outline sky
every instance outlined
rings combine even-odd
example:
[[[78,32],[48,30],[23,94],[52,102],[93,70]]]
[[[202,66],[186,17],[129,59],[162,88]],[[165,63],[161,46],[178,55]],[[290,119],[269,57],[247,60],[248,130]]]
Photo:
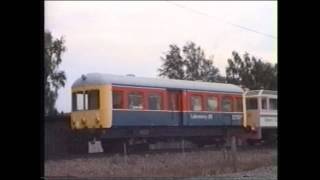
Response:
[[[158,73],[157,69],[161,66],[161,57],[168,51],[170,44],[175,44],[181,47],[188,41],[193,41],[203,49],[207,57],[212,56],[214,65],[219,68],[221,74],[225,76],[225,68],[233,50],[242,54],[246,52],[266,62],[277,63],[277,1],[169,1],[60,1],[45,1],[45,29],[51,32],[54,38],[64,37],[67,50],[62,57],[62,62],[59,69],[66,72],[67,79],[65,87],[60,89],[56,105],[58,111],[71,112],[71,87],[73,82],[83,74],[95,72],[116,74],[121,75],[132,74],[143,77],[157,77]]]

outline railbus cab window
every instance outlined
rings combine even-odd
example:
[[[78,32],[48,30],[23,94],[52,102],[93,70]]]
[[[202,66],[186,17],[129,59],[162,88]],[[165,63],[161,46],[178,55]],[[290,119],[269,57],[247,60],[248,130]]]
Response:
[[[213,96],[208,96],[207,101],[207,110],[210,111],[217,111],[218,106],[218,102],[217,97]]]
[[[222,111],[225,112],[231,112],[232,110],[232,99],[229,97],[224,96],[223,98],[222,96]]]
[[[73,111],[77,111],[84,110],[84,94],[81,92],[76,92],[78,93],[73,93],[72,97],[73,107],[72,106]]]
[[[86,94],[87,99],[86,103],[88,111],[89,110],[94,110],[99,109],[99,91],[97,90],[90,90],[92,91],[87,91]]]
[[[160,110],[162,109],[161,104],[161,96],[158,94],[150,94],[148,98],[149,109],[152,110]]]
[[[257,98],[247,98],[246,101],[246,108],[249,110],[257,110],[258,108]]]
[[[73,93],[72,97],[72,101],[73,107],[72,106],[73,111],[91,110],[94,110],[99,109],[100,104],[99,99],[99,91],[97,90],[89,90],[91,91],[79,92]]]
[[[88,110],[88,95],[86,91],[84,94],[84,110]]]
[[[242,102],[242,98],[236,98],[235,101],[235,106],[234,111],[237,112],[242,112],[243,110]]]
[[[269,99],[269,102],[270,110],[277,110],[277,99]]]
[[[113,96],[112,100],[113,98],[113,108],[116,109],[123,109],[124,107],[124,97],[123,92],[119,91],[113,91],[112,96],[113,94],[112,98]]]
[[[129,109],[138,110],[144,109],[143,108],[143,94],[138,92],[132,92],[128,94],[128,99]]]
[[[194,111],[201,111],[203,109],[202,106],[202,100],[201,96],[192,95],[191,98],[191,110]]]

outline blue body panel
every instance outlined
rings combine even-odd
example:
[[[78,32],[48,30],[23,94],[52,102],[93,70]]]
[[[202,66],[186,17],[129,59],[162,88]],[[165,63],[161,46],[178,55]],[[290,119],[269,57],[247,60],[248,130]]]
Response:
[[[185,112],[187,113],[183,113],[183,125],[186,126],[240,126],[241,124],[242,113],[220,113],[214,112],[216,113],[206,112]]]
[[[113,117],[112,126],[179,126],[181,123],[181,118],[179,118],[179,112],[173,112],[153,111],[121,111],[113,110]]]
[[[125,111],[113,110],[113,117],[112,126],[190,126],[241,126],[242,113],[222,113],[200,112],[188,112],[180,113],[182,112],[159,111]]]

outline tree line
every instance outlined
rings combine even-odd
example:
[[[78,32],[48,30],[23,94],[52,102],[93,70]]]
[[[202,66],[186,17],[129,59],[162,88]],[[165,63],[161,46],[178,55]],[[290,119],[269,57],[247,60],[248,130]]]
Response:
[[[250,55],[246,52],[241,56],[238,52],[234,51],[232,53],[232,57],[227,60],[228,64],[225,70],[227,76],[222,76],[218,68],[213,65],[213,58],[207,58],[202,48],[193,42],[188,42],[181,48],[174,44],[169,44],[169,49],[161,59],[162,63],[161,67],[158,69],[160,77],[166,77],[172,79],[192,80],[210,82],[228,83],[235,84],[248,89],[260,89],[277,90],[277,64],[272,64],[267,62],[263,62],[262,60]]]
[[[260,89],[277,90],[277,64],[273,65],[256,58],[246,53],[241,56],[238,52],[234,51],[232,53],[232,57],[228,59],[228,65],[225,70],[226,72],[226,76],[222,76],[218,68],[213,65],[213,56],[209,57],[206,57],[204,50],[193,42],[188,42],[181,48],[174,44],[169,44],[169,51],[162,57],[160,57],[162,64],[160,68],[158,69],[160,77],[165,77],[171,79],[176,79],[211,82],[230,83],[251,89]],[[45,110],[45,115],[57,115],[58,112],[55,106],[58,95],[58,89],[65,86],[66,78],[66,72],[58,69],[62,61],[62,56],[66,49],[64,37],[58,38],[54,38],[49,30],[45,32],[44,49],[44,64]]]

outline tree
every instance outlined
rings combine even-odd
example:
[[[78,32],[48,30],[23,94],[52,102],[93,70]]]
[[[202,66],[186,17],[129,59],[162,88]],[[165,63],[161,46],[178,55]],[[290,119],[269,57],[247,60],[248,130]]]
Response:
[[[187,42],[187,43],[183,48],[184,57],[184,61],[186,65],[186,79],[191,80],[199,80],[205,77],[201,77],[201,73],[200,70],[205,71],[204,69],[200,69],[203,67],[205,56],[204,58],[204,53],[201,49],[200,47],[196,47],[195,43],[191,42]],[[203,75],[205,73],[203,72],[202,72]]]
[[[233,51],[232,54],[233,58],[228,60],[228,66],[226,69],[226,73],[227,75],[226,79],[228,83],[236,84],[241,85],[247,88],[252,89],[264,89],[277,90],[277,65],[273,65],[269,63],[264,63],[261,59],[257,59],[254,57],[250,57],[249,53],[245,53],[242,60],[240,56],[237,52]]]
[[[64,45],[65,42],[62,36],[60,39],[53,39],[51,32],[47,31],[45,33],[45,39],[44,44],[45,42],[44,62],[44,66],[45,94],[45,115],[53,115],[58,113],[55,107],[55,103],[58,96],[58,89],[65,86],[66,76],[64,71],[57,70],[62,61],[62,54],[66,51],[66,47]]]
[[[203,59],[200,65],[200,77],[202,81],[209,82],[221,82],[222,78],[223,77],[219,75],[219,69],[214,66],[213,64],[213,60],[211,59]]]
[[[184,62],[181,56],[181,52],[180,48],[176,45],[174,44],[170,44],[172,45],[169,45],[170,50],[168,52],[165,56],[166,57],[160,57],[163,62],[162,68],[158,68],[159,73],[160,71],[159,76],[167,77],[171,79],[185,79],[184,66]]]
[[[197,80],[204,81],[214,82],[221,81],[222,79],[217,68],[213,66],[213,62],[212,58],[206,58],[204,52],[199,45],[198,48],[194,42],[187,42],[182,49],[183,55],[181,55],[181,49],[176,45],[169,45],[170,49],[164,58],[161,57],[163,64],[159,70],[159,76],[167,77],[171,79]]]
[[[277,82],[278,78],[277,76],[278,72],[278,68],[277,63],[276,63],[273,69],[273,76],[272,85],[273,89],[276,89],[277,91],[278,80]]]

